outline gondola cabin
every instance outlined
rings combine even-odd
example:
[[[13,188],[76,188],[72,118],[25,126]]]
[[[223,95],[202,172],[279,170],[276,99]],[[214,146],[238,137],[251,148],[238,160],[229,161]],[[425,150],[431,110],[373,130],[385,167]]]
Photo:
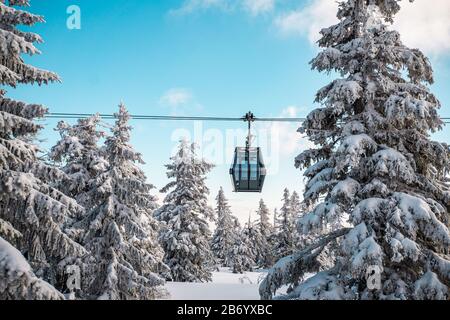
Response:
[[[252,148],[238,147],[235,151],[234,162],[230,170],[231,177],[234,191],[239,193],[248,192],[260,193],[262,191],[266,174],[266,170],[260,148]]]

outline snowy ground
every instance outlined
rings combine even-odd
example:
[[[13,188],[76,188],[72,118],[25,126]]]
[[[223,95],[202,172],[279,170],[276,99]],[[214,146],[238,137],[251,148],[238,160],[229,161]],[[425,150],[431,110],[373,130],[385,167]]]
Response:
[[[260,298],[258,290],[259,284],[263,279],[265,275],[265,271],[257,272],[248,272],[244,274],[232,274],[229,270],[224,268],[217,272],[213,273],[213,281],[210,283],[180,283],[168,282],[166,286],[170,293],[172,300],[259,300]]]

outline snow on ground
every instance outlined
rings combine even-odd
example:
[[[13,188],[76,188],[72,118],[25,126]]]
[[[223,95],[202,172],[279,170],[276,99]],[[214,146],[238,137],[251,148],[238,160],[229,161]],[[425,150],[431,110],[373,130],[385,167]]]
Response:
[[[179,283],[169,282],[165,285],[170,294],[172,300],[260,300],[259,291],[259,284],[265,277],[266,271],[250,272],[243,274],[233,274],[228,268],[221,268],[219,272],[213,272],[213,281],[209,283]]]

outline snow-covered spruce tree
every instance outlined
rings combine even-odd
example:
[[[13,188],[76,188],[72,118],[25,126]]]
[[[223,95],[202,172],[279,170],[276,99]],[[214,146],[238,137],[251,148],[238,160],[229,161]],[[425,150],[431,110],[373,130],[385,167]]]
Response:
[[[425,85],[433,82],[433,72],[428,60],[418,49],[411,49],[403,45],[398,32],[389,30],[389,25],[400,8],[397,0],[347,0],[340,4],[338,15],[339,23],[322,31],[321,47],[326,48],[312,62],[312,67],[320,71],[338,71],[343,76],[319,91],[316,99],[325,106],[312,112],[300,131],[305,131],[318,148],[305,151],[297,159],[297,167],[307,169],[305,175],[309,179],[305,194],[305,200],[312,210],[299,221],[301,231],[331,230],[310,246],[278,262],[261,286],[260,291],[263,298],[271,298],[277,288],[285,284],[294,285],[287,298],[310,299],[448,299],[450,282],[450,249],[449,220],[450,196],[448,179],[449,149],[447,145],[431,141],[428,132],[440,129],[442,124],[437,112],[440,103]],[[317,257],[328,244],[337,239],[340,243],[337,260],[333,266],[302,283],[302,276],[309,271],[317,271]],[[377,269],[381,272],[381,288],[372,289],[367,284],[366,272]],[[333,228],[333,224],[347,214],[351,228]]]
[[[98,115],[87,118],[79,119],[75,125],[71,125],[63,121],[59,122],[55,130],[59,132],[61,138],[52,149],[50,155],[50,159],[59,165],[62,171],[66,173],[70,178],[70,183],[58,182],[58,189],[78,201],[76,202],[86,208],[93,208],[96,204],[90,194],[91,189],[90,182],[101,174],[107,170],[108,164],[105,158],[104,150],[99,147],[99,140],[105,137],[105,133],[97,129],[102,119]]]
[[[295,220],[293,214],[291,203],[291,196],[289,190],[286,188],[284,191],[282,200],[283,204],[280,210],[278,221],[279,224],[276,237],[277,239],[273,250],[276,260],[278,260],[283,257],[291,254],[295,251],[296,245],[296,240],[295,233],[296,235]]]
[[[210,247],[211,233],[206,219],[213,219],[214,213],[213,209],[208,206],[208,198],[209,190],[205,184],[206,174],[214,167],[205,161],[197,158],[195,145],[182,140],[176,154],[171,159],[171,163],[166,165],[168,178],[173,180],[160,191],[164,193],[169,192],[165,198],[163,206],[155,212],[155,217],[165,225],[160,237],[165,254],[164,261],[170,268],[173,280],[179,282],[205,282],[213,280],[211,271],[215,260]]]
[[[232,272],[237,274],[241,274],[248,271],[253,271],[256,264],[257,253],[254,242],[255,234],[257,230],[249,218],[249,221],[240,232],[240,237],[237,238],[232,248],[229,259],[230,265]]]
[[[84,238],[89,228],[89,219],[85,219],[99,204],[99,199],[103,199],[103,194],[95,192],[98,190],[96,183],[99,176],[108,170],[108,163],[105,158],[105,151],[98,144],[100,139],[105,137],[105,133],[97,129],[101,124],[101,119],[98,115],[87,118],[79,119],[76,124],[71,125],[63,121],[59,122],[55,130],[59,132],[61,138],[52,149],[49,155],[49,159],[68,175],[70,181],[55,181],[53,184],[56,188],[72,198],[76,199],[77,203],[85,208],[82,216],[73,219],[66,224],[65,230],[69,235],[73,239],[80,243],[84,243]],[[86,255],[82,259],[67,257],[67,262],[80,267],[81,273],[81,288],[75,294],[77,298],[84,299],[90,299],[96,296],[92,293],[97,289],[91,288],[92,284],[98,276],[98,260],[92,255]]]
[[[90,298],[113,300],[146,300],[160,298],[167,294],[163,288],[164,280],[159,274],[164,268],[162,261],[163,253],[157,239],[158,235],[158,224],[151,215],[156,207],[155,199],[150,192],[154,187],[146,182],[145,173],[137,166],[144,163],[140,154],[135,151],[130,143],[130,136],[131,128],[128,124],[130,117],[125,107],[122,103],[115,115],[117,120],[112,130],[112,135],[106,139],[105,153],[108,164],[106,171],[92,179],[88,183],[90,191],[86,193],[86,198],[91,198],[90,203],[92,207],[78,226],[84,229],[83,243],[95,258],[98,266],[94,275],[88,274],[84,276],[94,279],[86,290]]]
[[[6,92],[0,89],[0,237],[14,245],[26,258],[36,276],[60,287],[57,278],[56,265],[64,267],[62,260],[67,256],[80,256],[85,254],[85,250],[69,238],[61,229],[68,217],[82,211],[76,202],[49,186],[48,182],[68,179],[63,173],[45,164],[37,158],[38,148],[31,143],[41,127],[33,121],[37,118],[42,118],[47,111],[43,106],[15,101],[5,97]],[[44,21],[42,17],[14,8],[14,6],[29,6],[28,0],[0,2],[0,81],[2,85],[14,87],[18,84],[45,84],[58,81],[58,76],[51,72],[41,70],[25,63],[21,54],[35,55],[40,53],[33,43],[42,41],[39,35],[18,30],[19,25],[31,26]],[[0,277],[0,287],[9,287],[8,292],[9,297],[18,296],[31,299],[44,297],[37,289],[30,290],[26,297],[19,287],[27,282],[39,285],[30,272],[22,277],[20,272],[11,271],[11,278]],[[10,291],[12,282],[18,284],[16,293]],[[23,270],[29,268],[21,263]],[[1,250],[7,250],[6,243]],[[11,250],[4,254],[10,256]]]
[[[256,261],[258,266],[262,268],[268,268],[272,266],[274,262],[272,243],[271,242],[274,229],[270,221],[269,215],[270,213],[268,208],[262,198],[259,203],[259,206],[257,211],[258,219],[255,226],[261,236],[260,239],[260,243],[254,243],[257,247],[257,256]]]
[[[218,259],[222,266],[230,266],[228,259],[234,243],[239,235],[235,233],[235,220],[232,215],[230,207],[224,193],[223,188],[220,188],[219,192],[216,198],[217,204],[216,208],[217,222],[217,226],[215,231],[213,235],[212,241],[211,248],[216,258]]]

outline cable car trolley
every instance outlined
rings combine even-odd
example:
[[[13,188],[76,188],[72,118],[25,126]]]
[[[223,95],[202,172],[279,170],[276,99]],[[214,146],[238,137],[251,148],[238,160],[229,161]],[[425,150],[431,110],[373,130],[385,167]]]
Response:
[[[234,190],[234,192],[242,193],[246,192],[251,193],[258,193],[262,192],[263,187],[266,175],[266,171],[260,147],[251,147],[252,134],[251,136],[251,124],[257,120],[252,112],[248,112],[242,119],[248,123],[248,134],[245,147],[237,147],[235,150],[234,161],[230,169],[230,173]]]

